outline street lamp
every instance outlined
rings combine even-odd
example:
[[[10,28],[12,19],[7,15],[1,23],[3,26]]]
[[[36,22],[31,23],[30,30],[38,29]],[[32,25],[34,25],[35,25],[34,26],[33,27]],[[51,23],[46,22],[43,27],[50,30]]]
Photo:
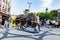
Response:
[[[29,3],[29,10],[30,12],[30,8],[32,3],[31,2],[27,2],[28,5]]]

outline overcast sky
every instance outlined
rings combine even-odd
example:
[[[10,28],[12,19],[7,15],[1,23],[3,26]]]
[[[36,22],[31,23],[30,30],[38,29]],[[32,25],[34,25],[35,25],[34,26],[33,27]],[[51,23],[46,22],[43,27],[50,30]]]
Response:
[[[31,5],[31,9],[30,7],[32,13],[33,12],[44,12],[46,7],[50,8],[49,9],[49,10],[56,9],[60,9],[60,0],[11,0],[11,14],[23,14],[24,9],[28,9],[29,6],[28,6],[27,2],[31,2],[32,4]]]

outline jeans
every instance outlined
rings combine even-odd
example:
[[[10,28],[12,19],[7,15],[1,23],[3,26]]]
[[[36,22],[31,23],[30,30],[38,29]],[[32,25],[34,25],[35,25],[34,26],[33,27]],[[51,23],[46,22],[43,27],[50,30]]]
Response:
[[[38,23],[38,30],[40,31],[41,24],[40,26]]]

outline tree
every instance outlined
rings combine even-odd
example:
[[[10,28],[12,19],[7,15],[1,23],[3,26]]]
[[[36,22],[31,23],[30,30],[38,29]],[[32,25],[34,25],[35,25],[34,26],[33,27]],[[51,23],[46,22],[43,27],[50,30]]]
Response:
[[[25,9],[24,12],[24,14],[28,14],[29,13],[29,9]]]
[[[56,10],[51,10],[50,13],[50,15],[53,15],[51,17],[54,19],[58,18],[57,17],[57,15],[58,11]]]
[[[56,10],[51,10],[49,14],[49,12],[44,12],[46,13],[42,12],[33,13],[37,16],[38,13],[40,20],[45,19],[47,19],[56,20],[58,11]]]
[[[41,12],[39,16],[41,21],[43,19],[45,18],[45,13]]]
[[[51,14],[56,17],[57,17],[58,10],[57,12],[57,10],[53,10],[49,12],[51,13],[49,14]]]

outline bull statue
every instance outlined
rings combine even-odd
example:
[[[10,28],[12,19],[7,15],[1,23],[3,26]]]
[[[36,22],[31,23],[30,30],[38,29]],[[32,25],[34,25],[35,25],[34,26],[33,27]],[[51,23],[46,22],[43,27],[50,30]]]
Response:
[[[29,13],[29,14],[21,16],[21,27],[24,26],[22,27],[27,27],[36,28],[37,22],[36,17],[33,13]]]

